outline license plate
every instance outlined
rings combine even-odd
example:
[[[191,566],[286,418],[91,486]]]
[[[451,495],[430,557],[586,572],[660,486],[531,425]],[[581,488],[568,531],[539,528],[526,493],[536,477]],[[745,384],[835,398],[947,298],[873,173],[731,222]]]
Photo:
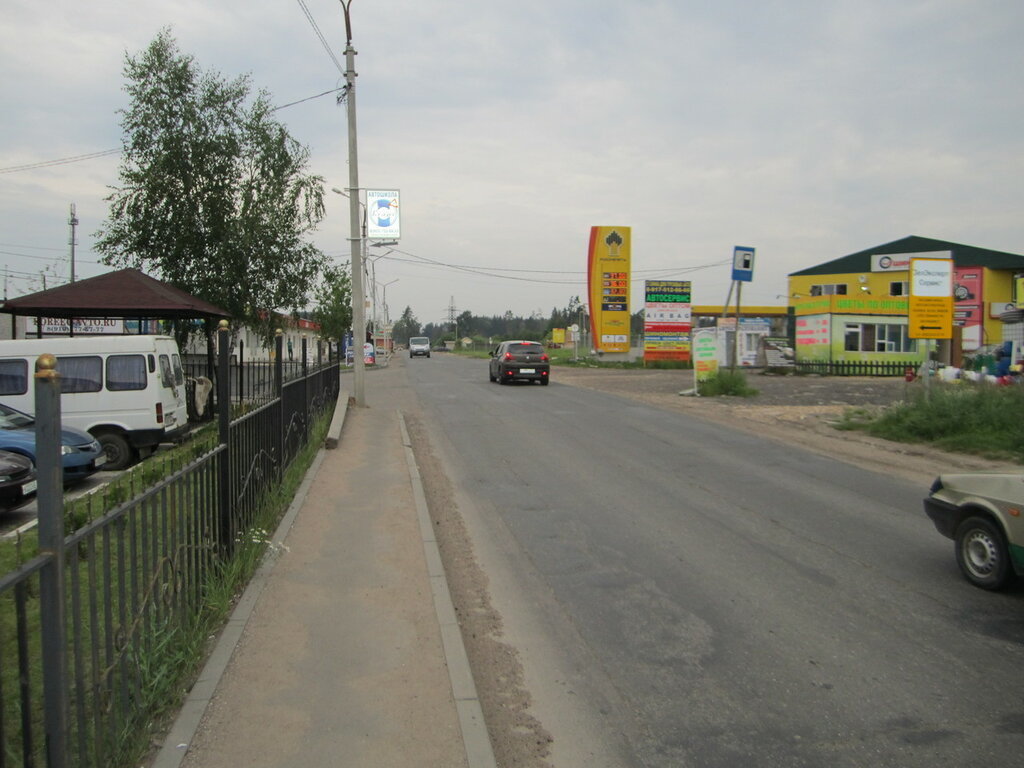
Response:
[[[22,486],[22,494],[27,495],[33,493],[37,490],[37,482],[38,481],[34,480]]]
[[[534,368],[521,368],[519,373],[528,374],[532,374],[536,372]]]
[[[104,453],[100,453],[94,461],[94,465],[98,468],[107,462],[107,457]]]

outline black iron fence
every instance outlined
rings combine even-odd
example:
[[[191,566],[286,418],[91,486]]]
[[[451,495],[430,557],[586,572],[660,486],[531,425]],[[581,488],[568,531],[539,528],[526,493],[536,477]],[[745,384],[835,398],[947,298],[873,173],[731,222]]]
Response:
[[[792,365],[792,369],[799,373],[841,376],[874,376],[881,377],[904,376],[908,368],[916,372],[921,363],[917,361],[900,361],[875,362],[867,361],[831,361],[797,362]]]
[[[227,377],[229,384],[228,396],[233,402],[248,403],[272,400],[277,394],[277,379],[279,375],[285,383],[304,376],[309,368],[319,368],[336,362],[333,347],[320,341],[312,343],[303,338],[294,358],[282,359],[280,352],[276,353],[273,360],[260,358],[248,360],[244,346],[240,342],[237,349],[228,356]],[[183,355],[183,365],[189,398],[190,419],[212,418],[211,413],[215,410],[218,390],[218,363],[211,355]],[[203,403],[197,403],[197,398],[205,399]]]
[[[213,438],[195,446],[193,457],[178,470],[67,535],[64,530],[59,431],[59,372],[43,363],[36,379],[39,525],[37,552],[0,551],[9,570],[0,577],[0,766],[114,767],[131,758],[155,712],[166,706],[164,681],[180,674],[186,648],[202,638],[212,596],[245,536],[251,536],[269,497],[280,487],[283,473],[309,439],[314,421],[333,409],[339,394],[340,372],[336,361],[309,366],[287,380],[281,362],[272,376],[273,394],[241,408],[228,395],[228,358],[224,352],[218,358],[218,424]],[[221,348],[226,350],[227,330],[220,331]],[[229,411],[245,412],[232,419]]]

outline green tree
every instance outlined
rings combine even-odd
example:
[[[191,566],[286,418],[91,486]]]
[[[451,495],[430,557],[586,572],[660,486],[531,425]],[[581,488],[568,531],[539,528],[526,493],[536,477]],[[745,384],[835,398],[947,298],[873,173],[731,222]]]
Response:
[[[409,337],[414,336],[421,335],[421,326],[410,306],[406,306],[399,319],[393,324],[392,337],[397,344],[408,344]]]
[[[340,341],[352,326],[351,282],[348,268],[328,266],[324,270],[314,290],[315,307],[311,313],[311,319],[321,326],[321,335]]]
[[[271,338],[273,310],[294,313],[307,303],[307,290],[324,267],[325,256],[303,238],[317,226],[323,215],[323,178],[306,173],[309,151],[294,140],[283,125],[274,120],[268,93],[260,91],[250,105],[248,76],[228,81],[216,73],[202,72],[190,56],[180,53],[169,30],[164,28],[141,54],[126,57],[124,71],[130,106],[121,111],[123,136],[119,184],[111,188],[109,217],[98,233],[96,247],[108,265],[138,267],[222,308]]]

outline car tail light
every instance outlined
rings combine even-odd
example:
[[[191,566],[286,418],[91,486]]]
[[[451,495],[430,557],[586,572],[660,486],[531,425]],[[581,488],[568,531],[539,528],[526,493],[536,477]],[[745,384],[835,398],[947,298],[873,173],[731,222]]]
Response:
[[[164,420],[163,408],[162,403],[156,403],[156,420],[158,424],[163,424]]]
[[[549,359],[548,355],[546,353],[542,353],[541,356],[540,360],[543,362],[547,362]]]
[[[507,362],[513,359],[513,355],[509,352],[506,352],[504,358]]]

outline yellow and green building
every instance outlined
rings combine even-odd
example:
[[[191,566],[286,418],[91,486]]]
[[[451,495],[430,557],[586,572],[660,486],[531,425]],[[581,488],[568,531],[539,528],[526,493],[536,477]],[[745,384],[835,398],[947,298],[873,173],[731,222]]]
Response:
[[[1024,329],[1017,303],[1024,307],[1024,256],[916,236],[911,236],[788,274],[788,287],[792,337],[797,363],[880,363],[909,364],[922,362],[937,343],[908,337],[910,258],[952,258],[954,278],[954,338],[938,344],[938,358],[957,365],[962,356],[1008,340],[1020,340]]]

